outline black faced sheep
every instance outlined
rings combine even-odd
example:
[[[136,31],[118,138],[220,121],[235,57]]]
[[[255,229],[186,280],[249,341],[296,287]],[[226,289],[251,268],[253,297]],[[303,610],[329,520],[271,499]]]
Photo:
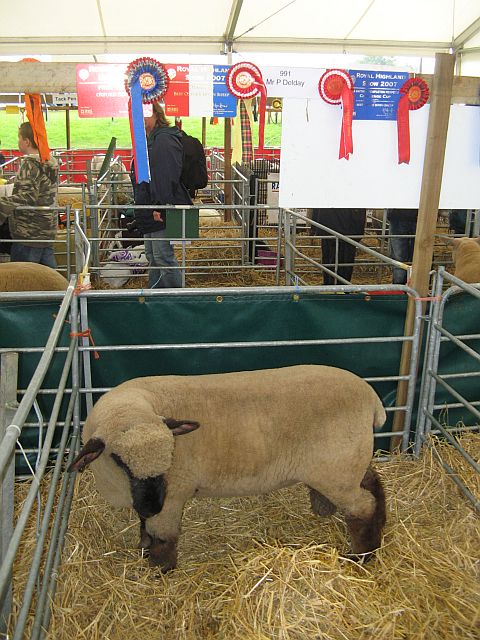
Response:
[[[66,290],[68,286],[68,282],[62,275],[52,268],[40,264],[29,262],[9,262],[0,264],[0,291],[7,292],[38,291],[51,291]]]
[[[364,380],[345,370],[319,365],[300,365],[277,369],[196,376],[168,376],[137,378],[121,384],[100,398],[86,420],[83,433],[84,447],[68,469],[81,471],[91,462],[98,490],[116,507],[133,507],[141,519],[141,545],[150,549],[150,562],[166,571],[176,566],[176,547],[184,504],[192,496],[238,496],[264,493],[299,482],[305,483],[310,489],[312,510],[326,516],[337,508],[344,514],[351,539],[351,554],[369,554],[380,546],[385,517],[385,499],[380,479],[370,465],[373,449],[373,429],[385,422],[385,411],[376,393]],[[191,415],[193,420],[169,417]]]
[[[480,283],[480,238],[459,238],[449,239],[447,242],[453,246],[453,257],[455,268],[454,275],[460,279],[467,283]]]

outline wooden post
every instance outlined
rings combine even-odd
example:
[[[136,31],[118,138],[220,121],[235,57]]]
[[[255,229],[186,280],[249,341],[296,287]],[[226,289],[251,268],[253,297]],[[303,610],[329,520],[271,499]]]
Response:
[[[231,153],[232,149],[231,144],[231,118],[227,117],[224,120],[224,181],[231,181]],[[230,182],[224,182],[224,193],[225,197],[224,200],[225,204],[230,205],[232,204],[232,186]],[[231,221],[231,211],[226,209],[224,216],[225,221]]]
[[[67,105],[65,113],[66,119],[66,148],[70,150],[71,144],[71,136],[70,115],[70,107],[68,106]]]
[[[202,117],[202,135],[201,133],[202,141],[202,145],[205,149],[206,145],[206,117]]]
[[[453,54],[437,53],[430,97],[430,107],[422,181],[412,268],[411,286],[423,297],[428,296],[429,290],[429,275],[432,263],[434,246],[434,236],[436,228],[445,152],[451,101],[455,58]],[[400,375],[408,375],[412,349],[412,342],[405,342],[403,346],[400,365]],[[415,302],[409,299],[407,309],[404,335],[412,336],[415,318]],[[397,390],[396,405],[401,406],[406,404],[408,381],[399,381]],[[394,416],[393,431],[402,431],[404,422],[404,411],[397,411]],[[400,442],[400,437],[393,437],[390,450],[397,448]],[[421,307],[425,310],[425,302]]]

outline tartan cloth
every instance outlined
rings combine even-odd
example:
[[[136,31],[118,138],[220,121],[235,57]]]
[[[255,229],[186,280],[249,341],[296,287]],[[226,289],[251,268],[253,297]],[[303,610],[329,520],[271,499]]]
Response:
[[[240,121],[242,145],[242,163],[247,164],[253,162],[254,158],[254,154],[252,137],[251,124],[250,118],[247,109],[245,105],[244,100],[240,100]]]

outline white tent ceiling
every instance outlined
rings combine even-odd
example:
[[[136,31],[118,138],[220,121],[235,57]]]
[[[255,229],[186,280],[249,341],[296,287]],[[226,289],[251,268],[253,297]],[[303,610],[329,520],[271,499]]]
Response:
[[[0,55],[29,55],[37,54],[90,56],[114,53],[191,53],[214,54],[233,52],[291,51],[352,53],[394,55],[433,55],[438,51],[452,51],[462,54],[462,58],[480,60],[480,0],[177,0],[167,5],[160,0],[73,0],[18,0],[3,11],[0,23]],[[7,4],[7,0],[0,0],[0,5]]]

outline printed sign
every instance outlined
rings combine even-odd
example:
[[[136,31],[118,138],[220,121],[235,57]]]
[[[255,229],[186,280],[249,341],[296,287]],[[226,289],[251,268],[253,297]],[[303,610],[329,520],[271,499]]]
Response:
[[[226,83],[226,77],[229,67],[214,65],[213,70],[213,116],[220,117],[235,117],[237,110],[237,99],[228,91]]]
[[[409,77],[409,72],[391,71],[350,70],[349,72],[354,82],[354,113],[353,118],[357,120],[395,120],[400,88]],[[319,81],[325,69],[313,68],[271,67],[262,67],[262,73],[269,97],[308,99],[320,99],[318,87]]]
[[[354,70],[349,70],[350,74],[354,83],[354,113],[353,118],[357,120],[396,120],[398,102],[400,97],[399,89],[409,77],[409,72]]]
[[[209,116],[232,117],[236,116],[236,98],[228,91],[225,80],[229,66],[203,65],[181,65],[165,64],[170,81],[168,90],[165,95],[165,111],[168,116]]]
[[[78,101],[78,117],[128,117],[128,97],[124,85],[126,65],[122,64],[76,64],[77,95]]]
[[[74,93],[51,93],[52,104],[55,106],[60,106],[58,107],[67,106],[77,106],[77,95]]]
[[[324,70],[316,68],[271,67],[261,67],[262,74],[267,91],[268,97],[289,98],[306,98],[319,99],[318,84],[320,78]]]
[[[169,80],[168,88],[164,96],[165,108],[165,112],[167,116],[186,116],[190,115],[189,110],[189,65],[165,64]]]

